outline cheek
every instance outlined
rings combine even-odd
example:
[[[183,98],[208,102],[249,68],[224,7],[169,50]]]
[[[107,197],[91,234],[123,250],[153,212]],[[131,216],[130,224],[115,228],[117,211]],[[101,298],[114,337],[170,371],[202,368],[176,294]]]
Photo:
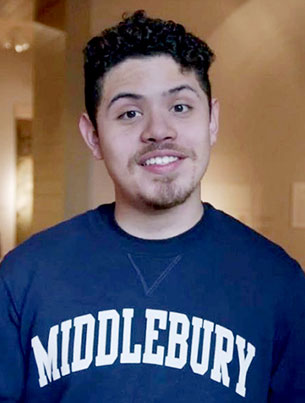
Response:
[[[209,127],[208,122],[203,119],[199,116],[191,120],[187,120],[179,122],[179,123],[176,127],[177,132],[180,133],[180,140],[185,142],[189,142],[190,146],[192,144],[197,145],[202,144],[206,142],[207,138],[209,138]]]
[[[188,148],[192,149],[198,156],[204,154],[208,153],[210,149],[210,140],[209,135],[201,129],[196,132],[194,131],[190,133],[189,134],[185,139],[182,145],[186,146]]]
[[[126,144],[121,141],[115,140],[111,142],[103,142],[101,146],[103,153],[104,161],[107,168],[110,172],[116,175],[122,175],[128,168],[132,159],[133,155],[130,149],[130,145]]]

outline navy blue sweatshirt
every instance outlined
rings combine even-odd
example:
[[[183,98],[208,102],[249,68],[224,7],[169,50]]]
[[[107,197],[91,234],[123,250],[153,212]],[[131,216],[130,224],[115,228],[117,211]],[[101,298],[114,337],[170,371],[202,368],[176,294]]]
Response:
[[[0,401],[7,402],[176,402],[248,402],[305,403],[305,278],[300,266],[279,247],[231,217],[204,203],[204,215],[200,222],[187,232],[166,240],[144,240],[128,235],[115,223],[114,204],[102,206],[36,235],[7,255],[0,268]]]

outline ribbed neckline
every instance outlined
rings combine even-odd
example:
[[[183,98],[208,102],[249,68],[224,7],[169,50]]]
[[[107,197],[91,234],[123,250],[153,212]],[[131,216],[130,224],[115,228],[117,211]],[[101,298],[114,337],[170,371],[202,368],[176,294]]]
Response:
[[[142,239],[129,234],[122,229],[117,223],[114,216],[115,203],[101,205],[97,209],[93,211],[96,215],[94,221],[97,225],[97,230],[102,234],[107,235],[108,240],[115,242],[119,247],[124,249],[127,251],[136,251],[139,253],[151,253],[158,252],[158,255],[165,255],[175,253],[179,250],[183,251],[185,247],[191,245],[195,246],[198,241],[202,242],[204,237],[206,236],[206,228],[214,209],[209,203],[203,203],[204,213],[200,221],[190,229],[176,236],[170,238],[159,240],[152,240]]]

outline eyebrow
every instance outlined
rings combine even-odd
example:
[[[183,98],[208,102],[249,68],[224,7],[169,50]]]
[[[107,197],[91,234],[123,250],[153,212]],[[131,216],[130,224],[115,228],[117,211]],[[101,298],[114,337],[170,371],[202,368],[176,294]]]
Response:
[[[118,100],[124,98],[128,98],[136,100],[139,100],[144,98],[144,96],[139,94],[127,92],[123,92],[114,96],[111,100],[107,107],[107,110],[109,110],[113,103],[114,103]],[[169,91],[165,91],[161,94],[164,96],[171,94],[177,93],[183,90],[189,90],[196,94],[199,99],[199,95],[197,91],[189,85],[185,84],[187,85],[181,85],[168,90]]]
[[[113,97],[107,107],[107,111],[111,107],[113,103],[122,98],[129,98],[133,99],[138,100],[143,98],[143,96],[138,94],[133,93],[129,93],[125,92],[127,93],[120,93]]]
[[[168,93],[171,94],[179,92],[186,89],[187,90],[189,90],[193,92],[199,97],[199,95],[197,91],[189,85],[185,84],[186,85],[181,85],[177,87],[173,88],[168,91],[162,94],[165,95]]]

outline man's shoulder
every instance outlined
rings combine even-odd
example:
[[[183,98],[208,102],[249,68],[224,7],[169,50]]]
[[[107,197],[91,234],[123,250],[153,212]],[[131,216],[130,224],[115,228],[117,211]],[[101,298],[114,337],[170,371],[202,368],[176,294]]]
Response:
[[[24,270],[30,271],[35,269],[39,266],[42,266],[48,262],[48,267],[53,262],[67,259],[72,256],[77,255],[78,252],[85,251],[88,245],[97,239],[102,237],[105,220],[102,219],[102,215],[106,215],[110,205],[104,205],[97,208],[78,215],[35,234],[7,254],[2,262],[2,266],[5,271]]]
[[[94,210],[90,210],[84,213],[83,213],[61,222],[53,226],[36,233],[19,245],[7,255],[9,256],[13,254],[21,254],[21,255],[29,253],[38,252],[44,249],[48,249],[57,244],[62,246],[70,242],[79,237],[89,229],[91,215],[94,214]]]
[[[212,216],[211,225],[214,239],[220,248],[228,252],[231,256],[233,255],[236,259],[241,258],[248,263],[249,267],[271,267],[273,272],[277,274],[292,274],[295,270],[298,272],[300,268],[299,264],[293,259],[285,249],[276,243],[242,222],[228,214],[220,210],[218,210],[210,206]]]
[[[71,276],[84,270],[90,257],[92,263],[102,260],[109,249],[107,245],[107,213],[110,208],[105,205],[69,219],[34,235],[7,254],[1,263],[0,272],[0,277],[1,287],[5,288],[18,308],[20,310],[23,302],[30,291],[48,288],[49,284],[53,284],[69,272]]]

